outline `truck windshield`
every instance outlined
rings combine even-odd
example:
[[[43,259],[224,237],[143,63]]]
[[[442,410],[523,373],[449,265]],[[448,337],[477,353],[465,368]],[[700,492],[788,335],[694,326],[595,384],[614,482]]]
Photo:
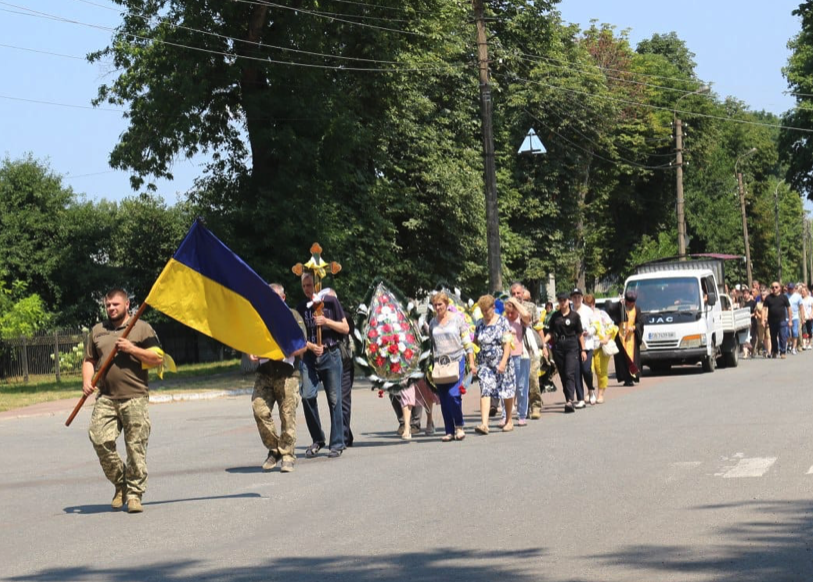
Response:
[[[688,311],[696,311],[700,309],[701,305],[700,287],[698,279],[690,277],[672,278],[665,277],[660,279],[653,279],[630,281],[626,291],[634,291],[638,294],[636,304],[642,313]]]

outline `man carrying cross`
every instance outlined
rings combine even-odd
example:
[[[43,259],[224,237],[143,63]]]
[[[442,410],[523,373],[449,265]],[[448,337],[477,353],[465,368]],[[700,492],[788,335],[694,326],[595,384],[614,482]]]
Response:
[[[323,387],[328,400],[331,420],[329,447],[329,458],[339,458],[345,448],[341,390],[342,362],[339,347],[341,336],[350,332],[343,308],[337,298],[321,291],[321,279],[325,264],[320,259],[321,248],[315,245],[312,249],[313,257],[305,266],[308,270],[297,264],[292,271],[300,275],[302,288],[306,298],[299,303],[296,309],[304,320],[307,331],[307,351],[303,357],[301,394],[306,422],[313,442],[306,451],[306,458],[313,458],[325,445],[325,435],[322,428],[316,399],[319,386]],[[333,273],[337,273],[341,266],[335,263],[330,265]]]

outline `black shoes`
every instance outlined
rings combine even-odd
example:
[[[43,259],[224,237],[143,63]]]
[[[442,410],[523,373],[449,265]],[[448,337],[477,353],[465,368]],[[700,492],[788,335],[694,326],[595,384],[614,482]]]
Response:
[[[328,453],[328,458],[338,458],[342,456],[343,450],[330,450],[329,455]]]

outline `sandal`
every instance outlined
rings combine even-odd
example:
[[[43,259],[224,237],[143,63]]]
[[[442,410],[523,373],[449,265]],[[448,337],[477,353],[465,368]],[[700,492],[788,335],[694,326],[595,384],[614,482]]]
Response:
[[[450,442],[455,439],[454,435],[448,434],[446,435],[440,439],[443,442]]]
[[[478,433],[482,435],[488,435],[489,433],[489,429],[487,426],[483,425],[477,425],[474,430]]]
[[[320,450],[325,446],[319,443],[314,442],[306,449],[305,454],[306,458],[311,458],[315,457]]]
[[[464,440],[465,436],[466,436],[464,431],[462,428],[458,428],[455,433],[454,438],[455,440],[460,441]]]

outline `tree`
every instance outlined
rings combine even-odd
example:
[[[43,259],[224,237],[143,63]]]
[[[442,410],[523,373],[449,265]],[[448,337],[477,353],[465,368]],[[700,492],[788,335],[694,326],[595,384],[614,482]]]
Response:
[[[29,336],[35,332],[42,329],[51,321],[52,317],[47,311],[43,302],[38,294],[27,294],[27,285],[22,281],[14,281],[9,288],[0,276],[0,339],[16,338],[22,335]],[[4,271],[0,275],[7,275]]]
[[[640,54],[654,54],[663,56],[678,70],[681,75],[691,78],[695,78],[695,71],[696,63],[694,60],[695,54],[688,49],[684,41],[679,38],[675,31],[665,34],[653,34],[651,38],[640,41],[636,48],[636,52]]]

